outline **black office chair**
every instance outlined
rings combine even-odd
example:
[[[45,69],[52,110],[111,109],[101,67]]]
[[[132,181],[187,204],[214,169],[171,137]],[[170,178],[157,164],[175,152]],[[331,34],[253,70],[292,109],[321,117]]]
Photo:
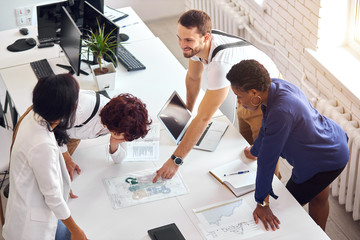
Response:
[[[4,111],[2,112],[7,113],[8,109],[11,117],[12,129],[14,129],[16,124],[18,120],[18,113],[13,103],[8,91],[6,91],[6,95],[5,102]],[[10,127],[9,124],[8,127]]]

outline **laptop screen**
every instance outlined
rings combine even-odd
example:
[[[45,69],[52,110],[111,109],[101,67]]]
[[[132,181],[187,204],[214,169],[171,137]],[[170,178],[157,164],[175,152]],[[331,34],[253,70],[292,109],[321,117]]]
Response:
[[[158,115],[159,118],[175,140],[177,142],[181,139],[179,139],[181,133],[185,131],[184,130],[187,126],[191,118],[191,114],[190,112],[186,107],[186,106],[179,96],[176,91],[171,95],[171,96],[162,109]]]

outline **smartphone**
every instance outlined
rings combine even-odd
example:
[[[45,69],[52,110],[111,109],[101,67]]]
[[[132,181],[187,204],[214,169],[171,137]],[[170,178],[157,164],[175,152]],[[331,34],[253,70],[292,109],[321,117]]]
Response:
[[[170,240],[168,239],[175,240],[185,240],[184,236],[183,236],[178,228],[175,223],[171,223],[171,224],[166,225],[156,228],[148,230],[148,233],[151,239],[154,240]]]

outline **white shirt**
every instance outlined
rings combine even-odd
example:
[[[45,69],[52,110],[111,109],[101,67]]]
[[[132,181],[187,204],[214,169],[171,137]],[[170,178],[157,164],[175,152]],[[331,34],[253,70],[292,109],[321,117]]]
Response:
[[[58,146],[53,132],[49,131],[47,124],[40,116],[31,111],[24,118],[19,127],[11,155],[10,170],[10,181],[9,196],[6,211],[6,220],[3,230],[3,235],[5,239],[10,240],[43,240],[54,239],[57,226],[58,219],[67,219],[71,214],[66,202],[69,195],[70,187],[70,179],[66,169],[65,163],[60,150]]]
[[[209,63],[202,61],[207,77],[207,89],[214,90],[221,89],[230,85],[230,83],[226,77],[232,66],[238,63],[242,60],[249,59],[254,59],[261,63],[268,71],[271,77],[279,77],[279,72],[276,66],[272,60],[263,52],[252,45],[248,45],[239,47],[232,47],[221,50],[217,53],[210,62],[210,59],[215,48],[220,45],[235,42],[241,41],[240,39],[236,38],[229,37],[217,34],[211,34],[211,45],[209,53]],[[195,61],[200,61],[201,59],[197,56],[193,56],[191,59]]]
[[[98,137],[109,133],[109,131],[101,122],[100,113],[101,109],[111,100],[100,94],[100,103],[98,111],[92,119],[82,127],[73,127],[67,130],[69,137],[75,139],[90,139]],[[76,111],[74,126],[80,125],[86,121],[91,115],[95,107],[96,103],[96,94],[94,91],[86,90],[80,90],[79,94],[78,105]],[[112,154],[109,153],[109,155],[114,162],[119,163],[126,157],[126,143],[121,143],[118,147],[117,151]],[[67,151],[67,146],[64,144],[61,148],[63,153]]]

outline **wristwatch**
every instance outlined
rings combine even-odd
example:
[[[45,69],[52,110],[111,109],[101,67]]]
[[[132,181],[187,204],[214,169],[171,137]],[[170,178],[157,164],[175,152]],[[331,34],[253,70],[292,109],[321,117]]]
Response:
[[[269,206],[269,202],[263,201],[263,203],[262,204],[258,203],[259,206],[264,207]]]
[[[183,161],[181,157],[176,157],[176,156],[172,154],[171,157],[171,158],[177,166],[179,166],[183,164]]]

